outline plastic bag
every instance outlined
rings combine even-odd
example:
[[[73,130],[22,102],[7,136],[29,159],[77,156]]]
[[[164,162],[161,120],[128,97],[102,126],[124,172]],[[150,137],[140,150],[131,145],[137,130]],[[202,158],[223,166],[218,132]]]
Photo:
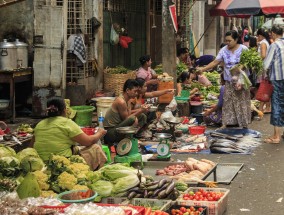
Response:
[[[112,24],[111,28],[110,37],[110,43],[113,45],[117,45],[119,42],[119,35],[115,30]]]
[[[177,108],[177,102],[175,98],[173,98],[169,105],[165,107],[168,108],[172,111],[175,111]]]
[[[255,97],[256,99],[257,100],[263,102],[269,102],[271,98],[273,90],[273,85],[267,80],[263,80],[260,84],[260,85]]]

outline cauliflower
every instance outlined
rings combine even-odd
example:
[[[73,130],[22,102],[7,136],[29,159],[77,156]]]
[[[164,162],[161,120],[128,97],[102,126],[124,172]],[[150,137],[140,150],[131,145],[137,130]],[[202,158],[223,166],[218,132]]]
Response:
[[[72,189],[77,183],[77,178],[73,175],[68,173],[68,172],[65,171],[59,175],[57,179],[58,185],[58,186],[64,190],[72,190]]]
[[[73,163],[81,163],[86,164],[86,162],[83,157],[82,157],[79,155],[71,155],[73,156],[69,157],[69,160]]]
[[[71,164],[67,167],[67,171],[76,176],[76,178],[86,178],[86,174],[90,171],[90,167],[86,164],[80,163],[73,163]]]
[[[58,155],[52,155],[50,159],[50,161],[54,162],[55,163],[59,166],[61,167],[62,166],[67,166],[71,163],[66,157]]]
[[[56,193],[51,190],[46,190],[48,191],[41,191],[41,195],[39,196],[46,198],[52,197],[56,197],[58,195]]]
[[[33,172],[33,174],[34,174],[36,178],[38,183],[41,190],[48,190],[49,188],[49,186],[48,182],[49,176],[43,172],[38,170],[38,171]]]
[[[49,160],[48,163],[48,167],[51,171],[53,175],[58,175],[65,171],[66,171],[67,167],[71,163],[66,157],[58,155],[51,155]]]
[[[89,188],[87,186],[78,184],[76,185],[71,189],[76,190],[88,190]]]

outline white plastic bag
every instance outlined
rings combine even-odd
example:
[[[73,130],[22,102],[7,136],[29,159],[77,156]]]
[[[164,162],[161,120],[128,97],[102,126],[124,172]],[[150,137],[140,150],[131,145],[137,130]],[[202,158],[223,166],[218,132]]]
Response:
[[[119,35],[115,30],[112,24],[111,28],[110,37],[110,43],[113,45],[117,45],[119,42]]]
[[[173,98],[169,105],[166,107],[168,108],[172,111],[175,111],[177,108],[177,102],[175,98]]]

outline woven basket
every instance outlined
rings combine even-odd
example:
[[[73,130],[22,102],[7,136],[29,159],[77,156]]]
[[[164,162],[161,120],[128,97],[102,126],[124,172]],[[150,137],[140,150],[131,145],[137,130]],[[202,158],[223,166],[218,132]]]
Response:
[[[112,74],[108,73],[109,68],[106,68],[104,71],[104,90],[114,92],[116,96],[119,96],[123,91],[123,86],[126,80],[129,79],[134,79],[136,78],[136,74],[135,71],[131,71],[126,74]]]

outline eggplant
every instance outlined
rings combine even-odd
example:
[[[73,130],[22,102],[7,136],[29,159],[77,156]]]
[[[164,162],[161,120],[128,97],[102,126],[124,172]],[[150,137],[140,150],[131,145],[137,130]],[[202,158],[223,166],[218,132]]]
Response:
[[[147,187],[155,185],[159,183],[159,181],[151,181],[153,182],[146,183],[145,186]]]
[[[158,187],[158,182],[157,184],[144,188],[147,190],[156,190]]]
[[[143,194],[139,193],[137,193],[134,198],[139,198],[143,197]]]
[[[127,198],[130,199],[134,198],[135,197],[137,193],[135,191],[131,191],[128,195]]]
[[[166,193],[167,195],[173,191],[175,187],[175,183],[173,180],[168,186],[165,191],[166,191]]]
[[[157,187],[161,188],[166,182],[167,184],[167,179],[161,179],[158,184],[160,185]]]
[[[144,197],[146,198],[148,195],[148,191],[146,190],[144,190]]]
[[[158,199],[162,199],[166,197],[167,196],[166,191],[167,190],[161,190],[163,191],[159,192],[158,197]]]
[[[162,186],[164,187],[154,190],[153,195],[154,197],[158,195],[160,193],[158,192],[162,192],[161,191],[166,189],[166,187]]]
[[[146,198],[152,197],[154,192],[155,191],[149,191],[147,194]]]

